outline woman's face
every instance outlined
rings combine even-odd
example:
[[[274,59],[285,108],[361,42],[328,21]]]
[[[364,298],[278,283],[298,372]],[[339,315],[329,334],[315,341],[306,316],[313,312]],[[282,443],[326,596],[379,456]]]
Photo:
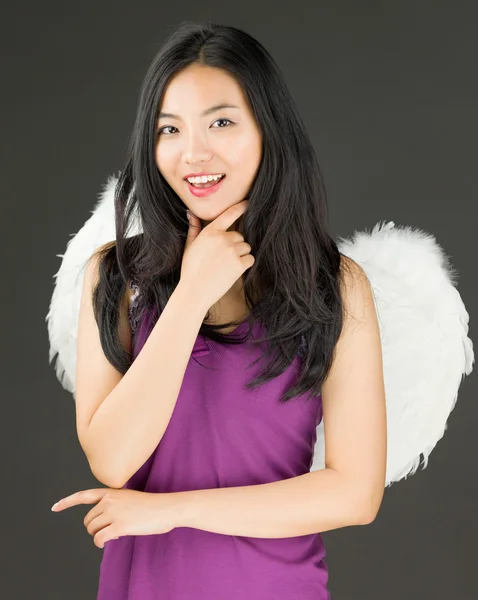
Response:
[[[232,76],[220,69],[194,64],[177,74],[168,84],[158,114],[155,158],[159,171],[188,208],[206,225],[231,206],[245,199],[258,170],[262,155],[262,140],[261,133],[240,86]],[[216,192],[202,198],[193,194],[185,177],[191,173],[226,174]],[[220,104],[233,105],[238,108],[222,108],[202,116],[203,111]],[[170,113],[176,116],[163,117],[162,113]]]

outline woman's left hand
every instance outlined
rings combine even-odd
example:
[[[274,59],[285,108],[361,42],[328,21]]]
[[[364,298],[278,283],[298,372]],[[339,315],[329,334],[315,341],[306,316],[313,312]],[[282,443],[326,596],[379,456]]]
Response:
[[[129,489],[103,488],[97,488],[77,492],[60,500],[54,510],[58,511],[80,504],[97,504],[87,514],[84,520],[84,524],[89,534],[93,536],[93,541],[97,547],[103,548],[106,541],[127,535],[145,535],[165,533],[179,526],[179,516],[178,495],[174,493],[149,493]]]

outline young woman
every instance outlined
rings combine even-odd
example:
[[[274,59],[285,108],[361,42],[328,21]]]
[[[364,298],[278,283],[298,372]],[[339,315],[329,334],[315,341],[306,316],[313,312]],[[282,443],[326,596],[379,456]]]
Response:
[[[327,566],[321,531],[372,522],[380,508],[386,480],[387,430],[381,342],[371,283],[360,266],[338,250],[327,229],[327,202],[322,176],[311,142],[281,74],[268,52],[252,36],[231,26],[184,24],[169,38],[151,64],[142,87],[128,158],[114,189],[115,240],[96,251],[85,267],[78,327],[75,398],[78,436],[94,475],[108,487],[84,491],[60,502],[60,509],[80,503],[95,504],[83,520],[97,547],[104,548],[97,600],[314,599],[329,599]],[[325,432],[325,468],[311,472],[318,425],[323,421]],[[137,216],[143,232],[128,236]]]

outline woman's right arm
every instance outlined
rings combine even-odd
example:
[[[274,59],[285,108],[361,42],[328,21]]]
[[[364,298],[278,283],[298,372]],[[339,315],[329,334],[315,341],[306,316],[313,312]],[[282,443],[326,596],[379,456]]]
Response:
[[[143,347],[124,376],[106,359],[101,346],[98,329],[92,310],[92,291],[98,277],[97,260],[90,259],[85,271],[79,320],[77,356],[76,391],[77,431],[80,443],[86,455],[93,474],[108,487],[121,488],[138,469],[145,463],[161,440],[172,415],[197,335],[208,309],[197,302],[197,295],[181,281],[175,289]],[[128,323],[128,302],[122,302],[121,327],[129,329],[127,335],[123,333],[122,342],[127,349],[131,349],[131,333]]]

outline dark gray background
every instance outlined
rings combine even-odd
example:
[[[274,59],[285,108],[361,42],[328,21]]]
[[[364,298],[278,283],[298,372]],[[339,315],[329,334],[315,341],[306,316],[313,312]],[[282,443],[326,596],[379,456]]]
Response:
[[[202,3],[134,2],[25,2],[11,4],[3,13],[2,54],[2,213],[3,273],[2,416],[4,469],[2,479],[2,597],[10,599],[95,599],[102,550],[95,546],[82,521],[92,506],[78,506],[54,515],[49,507],[60,498],[79,490],[102,486],[92,475],[76,436],[74,398],[61,387],[48,360],[48,340],[45,319],[65,245],[89,217],[107,176],[122,169],[127,139],[134,121],[140,83],[163,38],[183,20],[218,22],[244,28],[265,45],[282,68],[315,145],[326,180],[333,236],[346,236],[387,219],[433,233],[460,274],[458,288],[470,315],[470,336],[473,340],[478,291],[476,281],[477,181],[477,8],[475,2],[435,2],[309,1],[280,6],[278,2]],[[387,489],[377,520],[368,526],[342,528],[325,533],[332,600],[477,599],[477,470],[478,462],[476,380],[474,373],[463,382],[444,437],[433,450],[428,467]]]

